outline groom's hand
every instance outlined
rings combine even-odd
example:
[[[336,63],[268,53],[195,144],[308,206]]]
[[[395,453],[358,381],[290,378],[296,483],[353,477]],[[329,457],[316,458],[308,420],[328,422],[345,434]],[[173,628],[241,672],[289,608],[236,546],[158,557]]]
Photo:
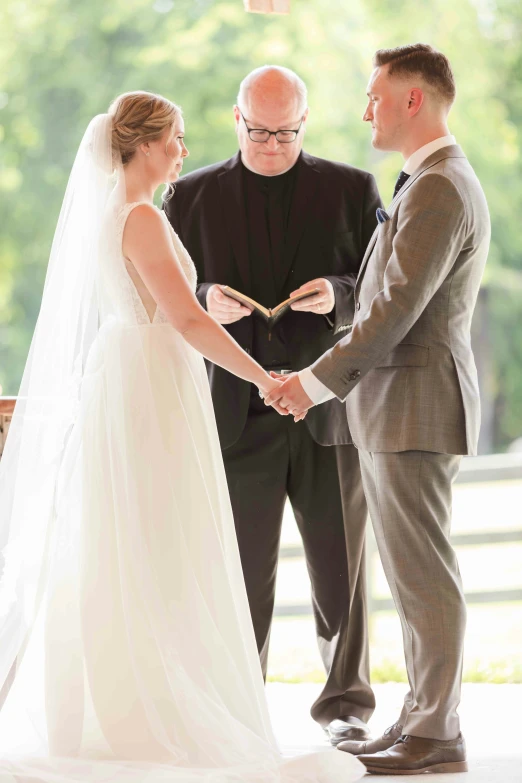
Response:
[[[307,412],[314,404],[305,392],[296,373],[293,373],[275,389],[270,392],[265,398],[265,404],[273,406],[277,411],[283,415],[293,415],[295,422],[303,419]]]
[[[226,296],[222,291],[222,286],[215,284],[208,289],[206,301],[207,309],[208,313],[220,324],[232,324],[242,319],[243,317],[251,315],[251,311],[230,297]]]

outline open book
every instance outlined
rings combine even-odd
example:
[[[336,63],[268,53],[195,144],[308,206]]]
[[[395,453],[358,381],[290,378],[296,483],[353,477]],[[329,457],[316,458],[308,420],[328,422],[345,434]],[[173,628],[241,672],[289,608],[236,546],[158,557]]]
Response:
[[[290,308],[293,303],[302,299],[318,294],[320,290],[316,288],[307,290],[288,299],[282,302],[273,308],[266,308],[251,298],[243,294],[228,286],[222,286],[223,293],[233,299],[239,302],[250,310],[257,313],[266,320],[269,328],[269,333],[275,324]]]

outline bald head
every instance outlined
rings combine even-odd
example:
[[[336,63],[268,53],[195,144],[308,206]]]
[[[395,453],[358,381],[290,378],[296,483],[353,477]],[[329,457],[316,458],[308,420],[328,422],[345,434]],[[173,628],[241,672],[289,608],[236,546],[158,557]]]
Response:
[[[262,111],[268,107],[271,109],[275,107],[279,108],[286,107],[288,111],[296,116],[302,116],[307,108],[307,88],[302,79],[292,70],[279,66],[265,65],[249,73],[241,83],[238,94],[237,103],[242,112],[246,114],[254,103],[258,110]]]
[[[234,112],[236,127],[243,163],[256,172],[268,176],[277,176],[290,168],[296,163],[302,147],[308,113],[306,84],[292,71],[281,66],[264,66],[251,72],[241,83]],[[257,142],[255,138],[251,138],[249,129],[264,129],[272,132],[268,140]],[[295,131],[294,139],[287,143],[274,133],[280,130]]]

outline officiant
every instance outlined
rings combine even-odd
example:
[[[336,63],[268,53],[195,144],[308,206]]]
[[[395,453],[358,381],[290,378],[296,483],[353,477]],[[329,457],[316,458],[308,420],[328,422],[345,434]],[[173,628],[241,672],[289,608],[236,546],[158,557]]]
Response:
[[[376,225],[376,210],[381,204],[373,175],[348,165],[318,158],[302,150],[308,116],[306,85],[295,73],[283,67],[265,66],[250,73],[241,83],[234,115],[239,151],[232,159],[197,170],[181,178],[163,208],[192,258],[198,271],[198,300],[264,368],[283,373],[307,367],[350,330],[353,317],[355,280],[364,252]],[[345,739],[365,739],[369,736],[367,722],[375,706],[370,684],[364,562],[366,510],[357,451],[352,444],[343,404],[335,399],[311,410],[303,422],[295,423],[291,416],[282,417],[260,400],[257,390],[214,364],[207,365],[250,608],[264,675],[267,663],[282,520],[286,499],[290,500],[301,535],[312,589],[312,600],[317,639],[328,679],[310,713],[326,730],[333,745]],[[270,331],[265,320],[222,292],[225,284],[271,308],[295,293],[315,287],[319,292],[294,304]]]

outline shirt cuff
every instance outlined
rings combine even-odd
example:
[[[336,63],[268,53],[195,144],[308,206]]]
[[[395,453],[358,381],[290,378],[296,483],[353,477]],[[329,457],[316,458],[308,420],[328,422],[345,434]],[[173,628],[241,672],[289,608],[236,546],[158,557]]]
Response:
[[[312,370],[308,367],[298,373],[298,377],[305,392],[315,405],[318,405],[336,397],[336,395],[327,387],[313,374]]]

